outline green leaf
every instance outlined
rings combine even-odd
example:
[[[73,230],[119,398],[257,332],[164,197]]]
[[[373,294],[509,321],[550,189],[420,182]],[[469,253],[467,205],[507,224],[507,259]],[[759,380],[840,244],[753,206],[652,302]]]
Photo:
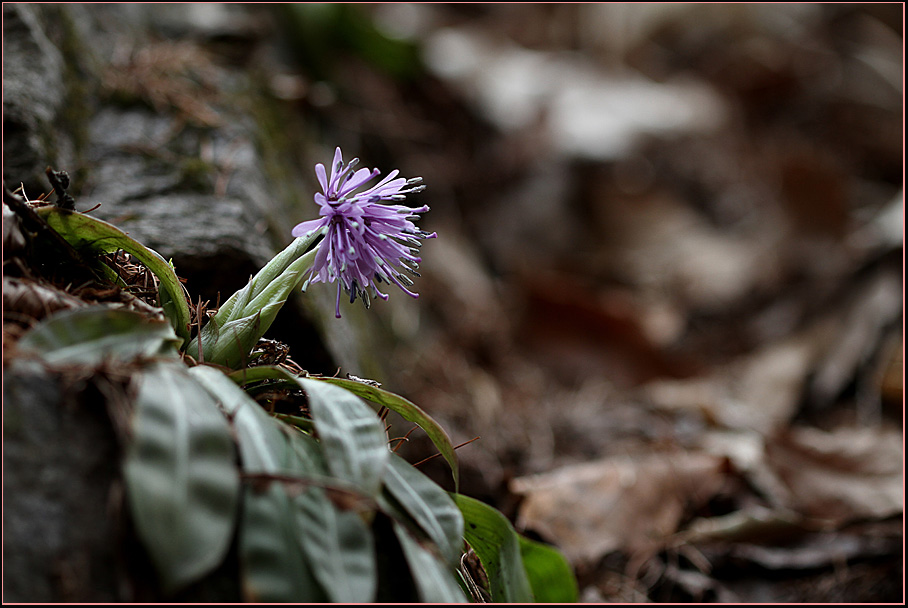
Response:
[[[307,238],[297,238],[263,267],[244,287],[233,294],[219,309],[187,347],[186,352],[196,353],[201,340],[203,361],[235,368],[244,365],[257,342],[269,328],[292,291],[300,286],[306,277],[305,272],[311,265],[317,250],[305,251],[320,234],[316,233]]]
[[[296,376],[282,368],[274,366],[256,366],[252,367],[248,367],[228,373],[227,376],[236,383],[241,386],[257,382],[269,380],[278,380],[290,385],[296,385]]]
[[[244,366],[248,360],[252,349],[267,328],[263,329],[265,322],[265,316],[269,316],[272,321],[283,302],[281,302],[268,308],[245,317],[227,322],[223,327],[218,327],[216,323],[209,322],[202,331],[200,336],[202,341],[202,359],[207,363],[212,363],[232,368]],[[189,345],[186,352],[190,354],[198,354],[197,336]]]
[[[274,413],[273,415],[276,419],[307,433],[311,433],[314,429],[314,425],[310,419],[286,414]]]
[[[278,481],[248,482],[244,493],[243,514],[239,535],[240,556],[242,572],[242,587],[248,601],[266,603],[322,602],[328,598],[317,582],[301,543],[296,520],[298,510],[286,488]],[[232,419],[237,438],[244,473],[277,476],[291,474],[296,468],[290,462],[293,455],[280,425],[221,372],[211,367],[197,366],[190,371],[220,403],[223,410]]]
[[[458,494],[452,494],[453,498],[464,518],[465,530],[464,538],[478,556],[489,579],[493,603],[530,603],[534,601],[532,590],[524,567],[517,533],[505,516],[495,509],[477,500]]]
[[[247,600],[256,603],[317,603],[326,601],[327,597],[316,581],[298,538],[295,506],[280,483],[270,483],[263,490],[255,485],[247,485],[245,490],[239,543],[242,569],[242,586]]]
[[[146,266],[159,280],[159,300],[166,316],[183,343],[189,340],[190,334],[189,330],[190,314],[183,288],[172,267],[162,256],[133,239],[111,224],[90,216],[56,207],[49,206],[36,209],[37,213],[72,246],[79,250],[88,250],[98,253],[111,253],[121,249],[132,255]]]
[[[419,541],[413,537],[403,525],[395,521],[393,527],[402,549],[418,592],[421,602],[434,604],[455,603],[464,603],[468,602],[455,578],[454,571],[435,553],[421,545]]]
[[[50,317],[23,336],[17,345],[21,350],[35,352],[46,362],[52,364],[68,364],[97,365],[104,361],[131,361],[138,357],[177,356],[175,346],[180,342],[167,322],[150,319],[147,315],[124,309],[117,309],[99,305],[62,311]]]
[[[247,531],[245,521],[241,533],[241,552],[247,574],[245,587],[251,597],[264,601],[285,602],[316,601],[324,594],[328,601],[342,603],[365,603],[373,600],[377,584],[374,541],[370,530],[358,513],[340,508],[330,498],[327,491],[354,493],[327,475],[329,469],[318,442],[285,426],[270,416],[223,373],[211,367],[197,366],[192,371],[212,394],[217,396],[226,412],[233,418],[245,473],[273,475],[274,481],[262,480],[269,487],[265,492],[246,495],[257,507],[262,501],[287,518],[289,522],[269,521],[264,513],[255,511],[251,529]],[[274,568],[279,568],[284,576],[302,576],[301,587],[269,581]],[[276,555],[284,551],[291,566],[304,572],[300,575],[284,571],[285,564],[275,565]],[[261,558],[270,566],[262,567]],[[270,533],[282,538],[269,538]]]
[[[441,555],[451,567],[456,567],[461,551],[464,526],[463,516],[447,492],[401,457],[392,453],[385,476],[385,487],[398,503],[402,507],[437,546]]]
[[[324,489],[319,487],[309,487],[293,499],[296,510],[296,523],[302,544],[315,576],[327,593],[330,601],[343,604],[370,602],[374,600],[377,584],[377,566],[372,531],[357,511],[341,509],[329,499]],[[321,471],[325,465],[319,449],[313,440],[299,433],[291,436],[291,443],[296,448],[294,452],[305,470],[299,471],[304,475],[312,471]],[[304,449],[309,441],[313,444]]]
[[[233,294],[219,309],[214,318],[225,321],[247,316],[249,303],[264,292],[272,282],[283,274],[296,262],[306,255],[306,251],[318,237],[319,233],[307,237],[295,238],[288,246],[273,258],[241,289]]]
[[[155,566],[165,590],[174,591],[210,572],[224,560],[231,541],[238,509],[240,481],[236,464],[235,448],[228,423],[214,401],[188,374],[182,365],[158,363],[145,370],[140,376],[132,429],[132,439],[127,447],[124,468],[127,498],[137,531]]]
[[[424,430],[451,467],[456,489],[458,486],[459,469],[457,457],[449,437],[442,427],[419,407],[406,399],[388,391],[357,381],[339,378],[310,376],[309,379],[336,385],[341,387],[362,398],[396,412],[406,420],[418,425]],[[229,377],[239,384],[244,385],[267,380],[278,380],[286,383],[295,382],[298,378],[281,368],[272,366],[258,366],[239,370],[230,374]]]
[[[459,485],[459,470],[457,457],[449,436],[439,424],[417,405],[391,392],[360,382],[347,379],[328,377],[313,377],[313,379],[337,385],[361,397],[398,413],[404,419],[417,425],[426,432],[432,442],[451,467],[456,491]]]
[[[528,539],[522,535],[518,535],[522,559],[535,599],[536,603],[576,603],[578,599],[578,586],[573,570],[564,555],[554,547]]]
[[[309,406],[329,470],[336,477],[351,482],[367,496],[374,496],[378,494],[390,455],[385,432],[381,420],[376,416],[375,412],[349,391],[321,382],[297,377],[298,384],[303,387],[309,398]]]

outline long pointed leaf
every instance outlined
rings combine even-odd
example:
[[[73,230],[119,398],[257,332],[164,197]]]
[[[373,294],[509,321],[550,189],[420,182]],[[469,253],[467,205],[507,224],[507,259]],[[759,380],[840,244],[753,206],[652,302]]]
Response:
[[[443,559],[424,547],[398,522],[394,522],[393,527],[408,564],[420,598],[423,603],[439,604],[452,603],[467,603],[468,601],[454,577],[454,571],[447,565]]]
[[[297,377],[297,381],[307,393],[315,427],[324,451],[328,467],[334,476],[353,483],[368,496],[376,496],[380,490],[390,452],[387,446],[387,439],[381,422],[375,412],[349,391],[324,383]]]
[[[325,489],[316,485],[299,488],[283,487],[279,481],[273,481],[265,493],[246,495],[249,500],[267,503],[291,520],[280,524],[267,522],[263,513],[257,513],[248,533],[244,526],[241,538],[247,538],[242,547],[250,597],[268,598],[272,601],[313,601],[313,592],[324,593],[330,602],[359,603],[373,601],[377,584],[377,569],[371,531],[358,513],[341,509],[329,499]],[[268,415],[223,373],[211,367],[197,366],[192,371],[221,402],[224,409],[234,420],[240,446],[244,470],[248,473],[261,473],[333,485],[319,444],[312,439],[289,429]],[[307,576],[318,581],[318,585],[307,581],[303,587],[280,585],[263,587],[270,573],[252,558],[263,551],[271,564],[275,553],[285,552],[294,568],[303,568]],[[271,534],[282,533],[282,539],[268,538],[269,530]]]
[[[214,318],[218,319],[222,324],[231,319],[247,316],[243,311],[253,299],[259,295],[271,282],[285,272],[297,259],[301,258],[319,235],[315,234],[307,238],[303,237],[294,239],[288,246],[268,262],[245,286],[230,297],[219,309],[217,314]]]
[[[404,419],[417,425],[425,431],[435,446],[451,467],[456,491],[458,487],[459,477],[458,461],[450,438],[444,429],[420,407],[404,398],[383,389],[360,382],[348,379],[328,377],[313,377],[313,379],[325,382],[339,386],[361,397],[398,413]]]
[[[521,556],[535,599],[536,603],[576,603],[578,599],[578,586],[572,568],[562,553],[555,548],[529,539],[518,534]]]
[[[453,498],[463,514],[465,525],[465,539],[477,554],[489,578],[493,602],[516,603],[534,602],[531,586],[524,568],[517,534],[508,520],[497,510],[477,500],[456,493]]]
[[[228,423],[214,401],[187,373],[181,364],[162,364],[151,366],[141,374],[132,429],[132,440],[128,446],[124,466],[127,496],[138,533],[149,553],[165,589],[172,591],[193,581],[215,568],[224,559],[232,538],[239,500],[239,476],[235,461],[235,448]]]
[[[452,567],[456,566],[461,550],[464,527],[463,516],[449,494],[434,482],[403,459],[392,453],[385,476],[385,487],[398,503],[403,508],[438,547],[441,555]]]
[[[298,238],[274,258],[241,289],[234,293],[219,309],[187,347],[187,352],[195,353],[201,340],[204,361],[238,368],[245,360],[258,340],[267,330],[293,290],[297,288],[305,279],[304,273],[311,265],[317,250],[304,253],[318,235],[307,238]]]
[[[181,283],[168,262],[156,252],[146,247],[109,223],[84,214],[55,207],[41,207],[35,211],[57,232],[76,249],[86,249],[101,253],[110,253],[122,249],[143,263],[160,280],[159,298],[161,306],[183,343],[189,340],[190,313]]]
[[[175,347],[179,342],[170,325],[163,321],[157,321],[137,312],[99,305],[62,311],[47,319],[24,335],[17,345],[20,350],[34,352],[50,364],[71,364],[96,365],[104,361],[129,361],[138,357],[169,356],[176,358],[177,354]]]

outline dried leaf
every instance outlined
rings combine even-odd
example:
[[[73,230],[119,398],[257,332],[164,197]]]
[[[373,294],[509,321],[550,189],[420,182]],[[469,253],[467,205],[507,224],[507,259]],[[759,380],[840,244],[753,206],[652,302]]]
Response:
[[[613,458],[565,467],[548,473],[512,480],[511,489],[524,497],[518,517],[518,526],[535,531],[560,548],[571,562],[592,561],[607,553],[617,550],[644,555],[657,549],[675,531],[688,505],[704,503],[718,490],[723,480],[723,459],[703,453],[687,452],[657,454],[635,459]]]
[[[807,427],[794,427],[767,444],[767,461],[788,489],[790,506],[806,515],[838,523],[865,518],[882,518],[900,514],[903,509],[903,462],[902,435],[897,429],[842,428],[829,432]]]

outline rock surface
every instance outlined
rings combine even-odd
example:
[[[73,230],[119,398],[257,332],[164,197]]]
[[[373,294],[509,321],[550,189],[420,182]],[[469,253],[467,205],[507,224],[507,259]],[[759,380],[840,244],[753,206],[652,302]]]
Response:
[[[155,8],[124,5],[35,5],[16,3],[3,5],[4,181],[11,190],[24,183],[26,195],[34,199],[50,189],[43,172],[47,166],[70,172],[77,210],[90,213],[115,225],[171,261],[191,294],[214,307],[246,282],[290,238],[285,206],[293,204],[268,175],[284,168],[269,166],[263,151],[275,147],[256,120],[267,104],[249,72],[204,49],[203,40],[214,35],[206,18],[185,18],[194,5],[173,5],[158,13]],[[63,374],[5,355],[3,379],[4,421],[4,600],[20,602],[79,602],[162,601],[153,581],[141,575],[143,559],[132,545],[124,545],[128,523],[117,511],[120,457],[112,422],[105,409],[107,398],[92,387],[92,370],[83,370],[77,385],[67,384]],[[333,371],[335,363],[302,307],[295,301],[284,308],[270,332],[292,347],[291,354],[321,371]],[[217,574],[186,593],[185,601],[238,601],[235,579]],[[179,23],[179,43],[165,37]],[[284,187],[296,197],[299,187]]]

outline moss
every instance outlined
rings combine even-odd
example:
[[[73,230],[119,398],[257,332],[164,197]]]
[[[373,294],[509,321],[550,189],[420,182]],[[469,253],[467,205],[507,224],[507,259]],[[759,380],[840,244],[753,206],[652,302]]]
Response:
[[[245,98],[255,100],[246,108],[256,123],[258,136],[256,144],[262,163],[262,169],[271,191],[277,199],[266,217],[270,231],[276,238],[275,246],[281,249],[286,245],[289,235],[287,228],[288,218],[297,216],[299,208],[304,201],[311,201],[311,197],[301,196],[300,188],[304,187],[300,174],[302,164],[299,140],[305,136],[306,130],[298,115],[288,112],[281,102],[270,95],[264,82],[253,82],[253,89]]]
[[[66,160],[76,164],[68,167],[57,167],[66,170],[72,175],[74,187],[84,182],[86,175],[83,157],[89,142],[89,125],[92,113],[91,100],[97,92],[93,85],[97,80],[92,52],[82,39],[70,9],[64,5],[42,5],[45,21],[49,25],[47,34],[59,50],[64,59],[63,68],[64,101],[58,116],[58,122],[53,127],[52,132],[42,134],[45,138],[49,138],[47,150],[56,150],[61,134],[72,142],[74,158]]]
[[[212,191],[214,178],[213,177],[217,170],[214,164],[197,157],[190,157],[182,160],[179,165],[180,177],[177,189],[193,191],[201,193],[208,193]]]

